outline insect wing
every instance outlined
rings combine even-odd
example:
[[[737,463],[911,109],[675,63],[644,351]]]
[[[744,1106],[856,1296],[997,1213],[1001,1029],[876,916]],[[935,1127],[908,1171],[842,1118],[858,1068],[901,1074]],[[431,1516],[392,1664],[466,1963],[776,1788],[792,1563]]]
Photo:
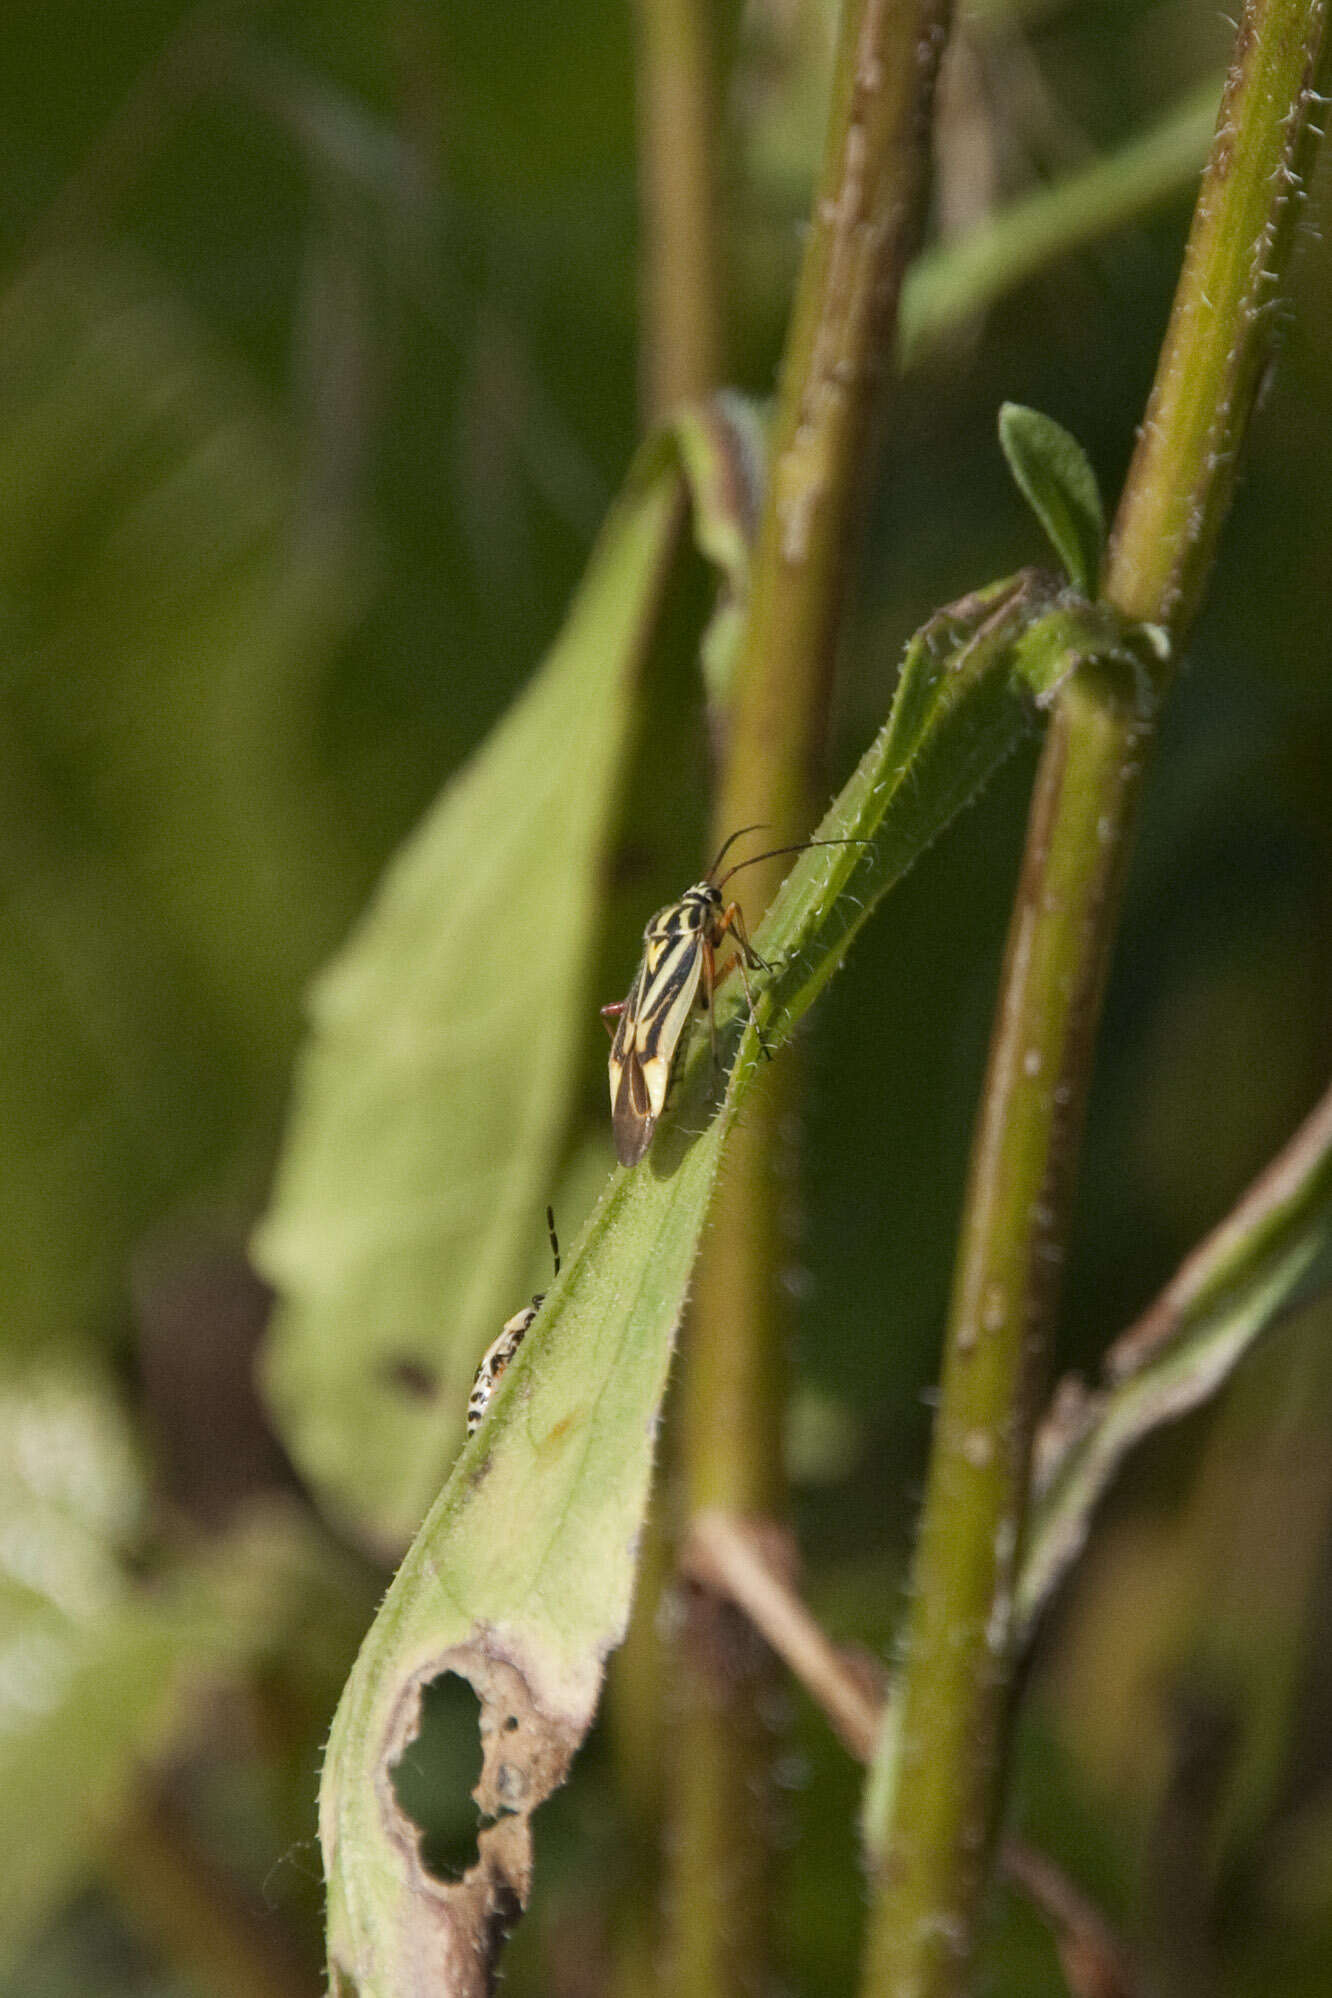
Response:
[[[688,920],[669,935],[652,938],[644,961],[635,1026],[635,1039],[653,1118],[659,1117],[664,1107],[672,1066],[697,995],[704,960],[703,933],[693,908],[681,905],[682,912],[688,907]]]
[[[690,902],[683,902],[662,911],[649,927],[643,961],[619,1022],[610,1058],[612,1118],[618,1158],[626,1166],[637,1164],[646,1153],[665,1103],[674,1058],[698,990],[703,961],[701,914]]]
[[[651,1109],[644,1072],[636,1053],[630,1053],[621,1070],[612,1103],[612,1123],[617,1157],[623,1166],[634,1166],[646,1153],[655,1129],[656,1115]]]
[[[640,967],[619,1015],[609,1058],[609,1073],[613,1128],[617,1157],[626,1166],[636,1164],[644,1154],[651,1139],[656,1120],[651,1111],[636,1042],[636,1018],[645,971],[645,962]]]

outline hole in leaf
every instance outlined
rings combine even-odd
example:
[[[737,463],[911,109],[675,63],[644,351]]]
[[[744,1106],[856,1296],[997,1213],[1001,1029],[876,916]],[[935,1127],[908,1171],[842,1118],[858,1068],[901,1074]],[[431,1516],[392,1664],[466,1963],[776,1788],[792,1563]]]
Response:
[[[422,1862],[431,1875],[446,1881],[459,1879],[477,1862],[480,1813],[471,1793],[481,1776],[482,1758],[479,1727],[481,1704],[468,1680],[448,1671],[423,1688],[419,1729],[391,1773],[397,1803],[419,1831]]]
[[[393,1386],[414,1399],[426,1401],[435,1399],[439,1390],[438,1376],[423,1363],[411,1357],[404,1357],[386,1362],[383,1369],[385,1379]]]

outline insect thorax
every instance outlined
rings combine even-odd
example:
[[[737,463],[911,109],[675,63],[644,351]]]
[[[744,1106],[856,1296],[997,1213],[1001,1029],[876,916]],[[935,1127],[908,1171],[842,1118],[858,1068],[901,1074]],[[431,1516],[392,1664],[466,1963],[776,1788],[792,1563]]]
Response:
[[[684,936],[705,934],[722,909],[722,897],[711,882],[705,881],[688,888],[680,899],[659,909],[647,925],[644,935],[647,943],[670,941]]]

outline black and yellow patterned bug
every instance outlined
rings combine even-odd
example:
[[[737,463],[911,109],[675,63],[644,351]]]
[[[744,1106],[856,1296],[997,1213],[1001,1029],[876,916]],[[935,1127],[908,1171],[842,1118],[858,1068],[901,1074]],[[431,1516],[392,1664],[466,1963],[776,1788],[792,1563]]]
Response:
[[[721,890],[737,871],[763,860],[816,845],[865,844],[861,841],[809,841],[773,849],[739,862],[716,880],[717,868],[735,840],[761,827],[749,825],[727,838],[704,879],[654,915],[644,931],[644,953],[626,999],[600,1008],[612,1038],[609,1068],[613,1129],[618,1159],[625,1167],[638,1163],[647,1151],[666,1100],[673,1064],[694,1004],[707,1011],[716,1049],[712,999],[717,985],[734,963],[740,971],[750,1015],[765,1055],[769,1053],[758,1028],[747,970],[773,968],[753,949],[737,902],[726,903]],[[738,954],[718,972],[715,954],[729,933]]]
[[[468,1402],[466,1432],[469,1438],[480,1425],[494,1391],[502,1375],[516,1354],[544,1301],[545,1292],[533,1296],[529,1305],[513,1315],[484,1354],[476,1373]],[[552,1207],[547,1207],[546,1215],[554,1265],[554,1276],[559,1275],[561,1263]]]

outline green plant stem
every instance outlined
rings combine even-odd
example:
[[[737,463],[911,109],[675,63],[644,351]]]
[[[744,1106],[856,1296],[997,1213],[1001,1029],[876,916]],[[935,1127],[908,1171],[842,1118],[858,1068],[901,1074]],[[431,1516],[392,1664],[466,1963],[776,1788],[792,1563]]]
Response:
[[[660,419],[681,402],[710,396],[724,379],[725,315],[719,224],[720,53],[718,43],[723,14],[733,11],[732,0],[638,0],[639,52],[637,71],[643,260],[643,397],[650,419]]]
[[[725,379],[724,257],[721,235],[719,106],[737,12],[735,0],[637,0],[638,37],[636,71],[641,230],[641,397],[646,425],[664,420],[679,404],[711,398]],[[662,1592],[669,1584],[672,1546],[664,1506],[657,1505],[644,1522],[633,1611],[624,1642],[610,1664],[609,1713],[618,1794],[625,1835],[614,1915],[610,1988],[620,1998],[644,1998],[658,1983],[660,1951],[657,1916],[667,1732],[665,1657],[660,1633]],[[688,525],[683,477],[676,533],[683,535]]]
[[[945,1998],[964,1989],[993,1854],[1011,1726],[1014,1578],[1026,1511],[1035,1399],[1045,1375],[1099,1006],[1140,792],[1149,721],[1121,674],[1100,666],[1077,676],[1061,698],[1040,764],[969,1180],[946,1339],[941,1402],[914,1571],[897,1745],[882,1747],[881,1822],[870,1827],[878,1862],[864,1988],[869,1998]],[[1129,617],[1166,628],[1177,649],[1195,614],[1233,485],[1235,459],[1271,345],[1272,301],[1290,248],[1292,193],[1308,170],[1308,108],[1323,34],[1324,0],[1253,0],[1245,9],[1146,420],[1121,501],[1102,592]]]
[[[1221,79],[1213,78],[1187,97],[1158,125],[1107,157],[1019,199],[958,239],[928,249],[910,268],[903,291],[899,329],[899,359],[904,371],[927,359],[943,340],[1053,263],[1133,221],[1193,185],[1204,162],[1215,125]]]
[[[755,557],[750,611],[737,661],[729,717],[729,741],[715,825],[720,832],[757,819],[772,825],[774,843],[807,833],[821,795],[824,725],[848,571],[858,543],[855,522],[872,454],[875,383],[893,365],[898,302],[905,270],[920,241],[928,186],[930,124],[937,68],[952,11],[947,0],[847,0],[841,23],[827,146],[783,364],[769,480]],[[746,907],[757,914],[769,900],[784,867],[775,863],[746,875]]]
[[[709,1998],[767,1988],[772,1955],[775,1800],[770,1775],[775,1749],[768,1715],[780,1684],[774,1661],[745,1618],[710,1590],[679,1584],[671,1882],[672,1992],[680,1998]],[[779,1105],[772,1080],[732,1135],[697,1273],[686,1346],[679,1419],[681,1530],[687,1541],[690,1521],[708,1507],[773,1517],[786,1510],[782,1454],[786,1319],[774,1286],[782,1250],[779,1234],[780,1189],[774,1174],[774,1148],[781,1146]],[[790,1102],[790,1050],[783,1055],[782,1099]]]
[[[1102,581],[1102,595],[1131,619],[1167,625],[1177,651],[1192,628],[1233,491],[1239,453],[1255,398],[1272,357],[1276,317],[1301,195],[1308,185],[1321,131],[1310,115],[1318,76],[1326,71],[1324,39],[1327,0],[1265,0],[1244,10],[1156,375],[1121,500]]]
[[[773,846],[805,835],[817,816],[834,653],[855,537],[853,528],[872,454],[871,408],[877,376],[893,358],[900,282],[921,234],[927,189],[933,92],[949,14],[948,0],[845,0],[825,159],[784,359],[769,481],[757,543],[748,614],[731,687],[714,832],[717,844],[740,825],[764,822]],[[673,1895],[674,1991],[687,1998],[763,1989],[771,1950],[773,1821],[769,1773],[773,1747],[764,1720],[776,1667],[742,1616],[708,1591],[686,1587],[679,1659]],[[787,1317],[779,1292],[797,1079],[789,1052],[732,1137],[696,1285],[681,1408],[681,1483],[685,1522],[709,1508],[780,1515],[785,1505],[782,1441]],[[779,861],[746,873],[746,915],[757,921],[784,869]]]
[[[834,1647],[797,1592],[771,1534],[719,1512],[699,1517],[687,1554],[691,1569],[712,1588],[727,1595],[759,1630],[823,1713],[849,1752],[862,1763],[870,1759],[882,1722],[884,1695],[869,1679],[860,1661]],[[1000,1861],[1005,1876],[1025,1894],[1054,1930],[1070,1993],[1107,1998],[1127,1998],[1139,1988],[1130,1963],[1098,1911],[1045,1855],[1011,1836],[1004,1843]]]
[[[1024,1646],[1086,1543],[1095,1509],[1129,1453],[1160,1425],[1178,1420],[1217,1392],[1257,1338],[1332,1284],[1332,1093],[1330,1087],[1283,1151],[1267,1166],[1229,1215],[1193,1250],[1142,1316],[1112,1343],[1102,1361],[1100,1387],[1090,1393],[1076,1376],[1065,1376],[1042,1420],[1035,1444],[1038,1496],[1026,1539],[1017,1607]]]
[[[930,109],[948,15],[940,0],[849,0],[842,22],[826,159],[784,361],[771,467],[755,558],[749,613],[737,659],[714,832],[718,842],[745,822],[764,821],[772,845],[807,833],[819,802],[832,659],[854,537],[852,526],[872,450],[870,392],[892,345],[902,275],[920,234],[927,189]],[[770,1372],[781,1341],[766,1328],[781,1248],[773,1198],[751,1195],[750,1182],[772,1183],[780,1077],[732,1140],[713,1233],[700,1270],[698,1321],[686,1395],[688,1506],[768,1510],[781,1492],[778,1426],[784,1394]],[[752,927],[788,864],[776,859],[745,874],[744,903]]]
[[[1028,1459],[1062,1254],[1095,1023],[1127,844],[1101,831],[1128,825],[1139,787],[1147,726],[1111,673],[1081,676],[1059,702],[1043,757],[1002,980],[1002,995],[974,1150],[948,1328],[942,1395],[913,1579],[894,1816],[878,1880],[866,1988],[872,1994],[944,1994],[961,1990],[982,1891],[988,1877],[1005,1748],[1014,1587],[1026,1499]]]

